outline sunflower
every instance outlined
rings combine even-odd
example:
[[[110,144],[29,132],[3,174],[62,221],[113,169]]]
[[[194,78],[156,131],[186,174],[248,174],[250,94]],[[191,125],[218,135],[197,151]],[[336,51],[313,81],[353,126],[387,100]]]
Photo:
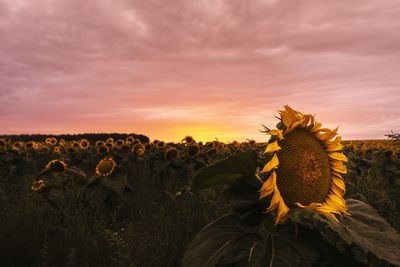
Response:
[[[44,188],[45,188],[45,183],[43,179],[41,179],[37,181],[34,181],[32,186],[31,189],[31,190],[35,192],[40,191]]]
[[[57,159],[51,161],[46,165],[45,169],[48,170],[50,170],[57,173],[66,172],[67,164],[61,160]]]
[[[120,149],[123,144],[124,146],[125,142],[123,139],[119,139],[117,140],[116,140],[114,144],[117,149]]]
[[[112,157],[107,156],[98,163],[96,167],[96,173],[99,175],[107,176],[111,175],[114,171],[116,167],[116,163],[113,159]]]
[[[37,142],[32,141],[28,141],[30,142],[25,143],[24,147],[26,150],[30,150],[34,149],[35,143]]]
[[[52,139],[48,137],[48,138],[45,139],[45,143],[48,144],[50,144],[51,140]]]
[[[193,137],[191,136],[186,136],[180,141],[187,143],[185,144],[190,144],[195,143],[195,141]]]
[[[191,157],[197,157],[195,156],[199,155],[200,151],[200,149],[198,145],[194,144],[192,145],[190,145],[187,150],[187,154]]]
[[[99,141],[96,141],[95,146],[97,148],[101,146],[105,145],[105,142],[101,140],[97,140]]]
[[[85,150],[87,150],[90,146],[90,142],[86,139],[80,139],[79,141],[80,149]]]
[[[97,153],[100,154],[105,153],[109,153],[110,150],[108,146],[104,145],[101,145],[97,147]]]
[[[114,138],[110,137],[106,139],[106,143],[109,143],[114,144]]]
[[[134,144],[133,151],[137,156],[143,156],[146,150],[145,146],[143,144],[139,143],[135,145]]]
[[[53,153],[60,154],[61,154],[61,147],[59,146],[55,146],[53,151],[55,152]]]
[[[268,173],[269,176],[260,189],[260,199],[272,195],[271,203],[266,212],[276,211],[275,224],[286,222],[290,208],[297,207],[303,208],[307,207],[338,221],[335,215],[348,214],[348,208],[344,199],[345,185],[342,176],[347,170],[344,164],[347,160],[346,156],[342,153],[341,136],[336,136],[338,128],[332,130],[325,128],[321,128],[322,124],[315,121],[314,116],[309,114],[303,114],[286,105],[284,111],[280,111],[281,122],[277,124],[277,129],[270,130],[266,127],[266,132],[271,138],[264,153],[271,155],[271,159],[264,167],[261,173]]]
[[[174,147],[171,147],[167,148],[164,152],[164,159],[174,159],[178,158],[179,154],[179,151]]]
[[[57,143],[57,139],[55,138],[50,138],[49,144],[53,146],[55,146]]]
[[[128,136],[128,138],[127,136],[125,140],[126,142],[127,143],[133,143],[134,141],[134,137],[132,136]]]

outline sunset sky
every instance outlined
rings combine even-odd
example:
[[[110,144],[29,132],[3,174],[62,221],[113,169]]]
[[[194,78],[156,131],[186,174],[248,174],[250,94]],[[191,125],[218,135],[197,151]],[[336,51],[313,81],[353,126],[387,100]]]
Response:
[[[190,134],[197,140],[243,141],[247,139],[266,141],[267,137],[258,131],[262,129],[261,124],[273,128],[278,120],[273,116],[286,104],[305,113],[316,114],[316,119],[328,127],[339,127],[339,133],[346,139],[382,139],[391,130],[400,132],[400,0],[305,1],[262,1],[180,0],[176,1],[134,0],[125,1],[39,0],[0,0],[0,134],[40,133],[45,134],[111,132],[144,134],[153,139],[177,141]]]

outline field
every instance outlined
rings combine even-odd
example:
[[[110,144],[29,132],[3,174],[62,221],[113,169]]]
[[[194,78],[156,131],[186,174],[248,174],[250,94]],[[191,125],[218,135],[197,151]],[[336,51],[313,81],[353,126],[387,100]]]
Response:
[[[13,136],[0,138],[0,266],[164,266],[180,266],[181,260],[191,241],[201,229],[214,219],[230,211],[230,206],[223,192],[224,185],[192,193],[192,178],[204,168],[242,151],[255,152],[262,159],[266,144],[253,141],[225,143],[218,141],[203,143],[186,136],[180,143],[169,143],[155,140],[151,142],[142,136],[115,136],[111,137],[70,139],[53,137],[31,140],[27,137],[18,140]],[[347,173],[344,177],[346,185],[346,198],[357,199],[370,204],[396,229],[400,229],[400,146],[393,141],[386,140],[373,141],[345,141],[343,151],[349,160]]]

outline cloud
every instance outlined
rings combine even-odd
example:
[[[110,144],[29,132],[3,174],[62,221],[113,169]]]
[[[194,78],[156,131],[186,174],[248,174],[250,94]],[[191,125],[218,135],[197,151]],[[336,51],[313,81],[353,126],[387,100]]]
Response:
[[[129,131],[142,131],[162,140],[161,132],[168,138],[195,125],[202,125],[203,129],[213,126],[213,133],[222,135],[229,131],[229,138],[243,139],[244,135],[260,139],[266,138],[257,132],[262,123],[273,127],[273,116],[285,103],[309,113],[316,113],[330,125],[340,124],[345,138],[380,138],[391,129],[400,130],[399,116],[400,54],[398,48],[400,6],[394,1],[306,1],[191,1],[140,1],[134,0],[85,2],[74,0],[48,1],[0,0],[0,119],[2,133],[38,132]]]

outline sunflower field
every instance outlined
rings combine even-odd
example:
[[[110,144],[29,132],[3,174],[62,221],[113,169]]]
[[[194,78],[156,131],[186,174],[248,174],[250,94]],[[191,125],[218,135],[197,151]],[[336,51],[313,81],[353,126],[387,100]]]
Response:
[[[400,146],[394,141],[345,141],[335,138],[336,130],[323,130],[314,118],[285,107],[276,129],[265,131],[272,137],[263,144],[253,141],[224,143],[219,141],[197,142],[189,135],[176,144],[137,136],[104,136],[100,139],[87,137],[77,139],[49,136],[33,140],[16,136],[0,136],[0,266],[136,266],[140,267],[199,266],[400,266],[400,193]]]

